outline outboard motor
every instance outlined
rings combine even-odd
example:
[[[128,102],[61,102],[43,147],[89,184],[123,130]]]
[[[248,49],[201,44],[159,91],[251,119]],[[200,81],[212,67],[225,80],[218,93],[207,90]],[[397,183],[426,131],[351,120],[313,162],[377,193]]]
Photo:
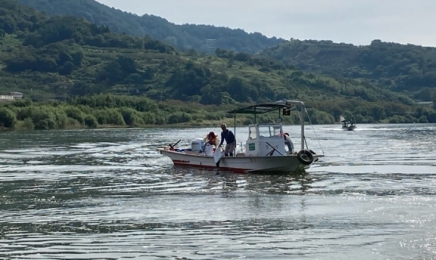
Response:
[[[205,146],[203,139],[199,138],[194,139],[191,143],[191,150],[195,152],[203,152],[204,144]]]

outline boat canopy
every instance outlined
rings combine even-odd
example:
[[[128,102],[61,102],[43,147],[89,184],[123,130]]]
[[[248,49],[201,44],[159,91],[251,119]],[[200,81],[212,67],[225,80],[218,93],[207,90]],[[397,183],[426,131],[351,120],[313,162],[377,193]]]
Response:
[[[254,122],[258,127],[256,115],[270,112],[278,110],[279,112],[279,119],[281,115],[279,110],[282,110],[282,115],[290,115],[291,110],[298,107],[302,110],[300,111],[301,137],[301,149],[304,150],[304,143],[305,139],[304,134],[304,127],[305,107],[303,101],[293,100],[281,100],[275,102],[261,103],[240,108],[229,111],[226,113],[233,114],[235,123],[234,124],[234,133],[236,136],[236,114],[250,114],[254,115]]]
[[[284,108],[291,109],[295,106],[300,105],[304,107],[304,103],[300,101],[290,100],[283,100],[274,102],[266,103],[262,103],[236,109],[227,112],[227,113],[232,114],[261,114],[277,110]]]

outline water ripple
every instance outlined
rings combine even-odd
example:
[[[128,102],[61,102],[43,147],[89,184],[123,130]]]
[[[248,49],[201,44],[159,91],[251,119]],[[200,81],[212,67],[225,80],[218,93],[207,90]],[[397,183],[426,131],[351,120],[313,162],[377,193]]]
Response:
[[[239,258],[252,259],[434,259],[436,255],[436,234],[433,228],[436,224],[436,148],[433,144],[436,127],[432,125],[359,125],[357,131],[345,132],[334,126],[317,126],[319,139],[327,155],[303,175],[239,175],[224,171],[174,167],[169,159],[159,154],[155,148],[175,141],[170,137],[177,136],[187,145],[193,137],[202,136],[211,129],[110,129],[61,131],[9,132],[0,134],[0,223],[0,255],[8,259],[231,259]],[[293,135],[299,131],[299,127],[285,126],[286,131]],[[307,132],[309,145],[314,145],[312,133]],[[237,133],[246,135],[246,129],[238,129]]]

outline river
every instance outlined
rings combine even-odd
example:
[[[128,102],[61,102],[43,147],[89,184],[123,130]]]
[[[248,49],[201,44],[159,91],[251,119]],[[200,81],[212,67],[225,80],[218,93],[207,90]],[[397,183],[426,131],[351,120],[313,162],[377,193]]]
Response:
[[[213,130],[219,133],[219,128],[145,129],[114,129],[8,132],[0,132],[0,258],[7,259],[366,259],[436,259],[436,125],[432,124],[380,125],[358,125],[355,131],[342,131],[339,125],[319,125],[307,128],[306,132],[310,148],[318,153],[324,153],[325,157],[301,175],[253,175],[173,166],[170,160],[157,152],[155,148],[180,140],[184,144]],[[243,142],[246,135],[246,129],[236,128],[238,142]],[[284,126],[285,130],[293,135],[299,131],[299,126]]]

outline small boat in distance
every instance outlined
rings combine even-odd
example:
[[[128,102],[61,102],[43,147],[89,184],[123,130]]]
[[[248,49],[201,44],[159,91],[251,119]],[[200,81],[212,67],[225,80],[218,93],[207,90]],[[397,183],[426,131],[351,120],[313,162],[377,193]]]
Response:
[[[248,126],[248,135],[245,145],[245,151],[234,153],[234,156],[221,156],[221,151],[219,147],[209,147],[203,143],[201,138],[194,139],[191,143],[191,147],[181,148],[176,148],[174,144],[158,149],[161,154],[170,158],[175,165],[206,168],[214,168],[231,171],[239,173],[258,173],[281,174],[293,173],[303,171],[308,168],[321,157],[325,156],[322,154],[317,154],[308,148],[304,132],[304,121],[307,114],[303,101],[283,100],[275,102],[256,104],[226,112],[233,115],[236,126],[236,114],[249,114],[254,115],[254,123]],[[285,148],[285,138],[282,123],[257,123],[256,120],[256,115],[279,110],[279,122],[281,122],[280,115],[290,115],[292,109],[300,114],[300,150],[296,151],[287,151]],[[236,127],[233,132],[236,137]]]
[[[356,127],[355,123],[353,121],[349,120],[343,120],[341,121],[342,127],[343,130],[351,131],[355,129]]]

